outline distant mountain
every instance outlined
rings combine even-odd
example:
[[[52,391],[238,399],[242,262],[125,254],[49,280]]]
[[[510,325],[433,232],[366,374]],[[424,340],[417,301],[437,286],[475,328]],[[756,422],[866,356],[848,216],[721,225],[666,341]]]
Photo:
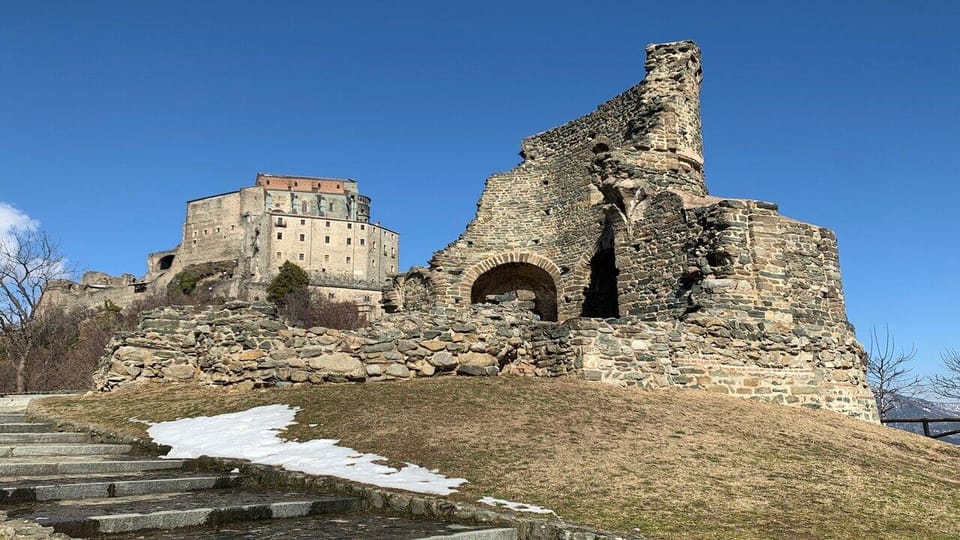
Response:
[[[933,419],[951,417],[960,417],[960,403],[948,403],[936,402],[923,399],[898,396],[896,402],[896,407],[887,415],[887,419],[904,418],[928,418]],[[921,423],[891,423],[887,426],[922,435],[924,430]],[[960,422],[954,423],[930,423],[930,433],[936,433],[960,429]],[[960,434],[946,437],[939,439],[950,443],[960,445]]]

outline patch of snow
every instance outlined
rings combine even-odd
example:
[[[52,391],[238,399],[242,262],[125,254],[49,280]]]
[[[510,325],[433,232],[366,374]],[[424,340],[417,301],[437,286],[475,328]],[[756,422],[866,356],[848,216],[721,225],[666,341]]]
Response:
[[[245,411],[208,417],[189,418],[152,424],[147,431],[156,443],[171,446],[171,451],[164,457],[169,459],[194,458],[204,455],[215,457],[246,459],[255,463],[280,466],[287,470],[319,475],[333,476],[386,488],[392,488],[427,494],[446,495],[456,492],[456,488],[467,481],[460,478],[450,478],[431,470],[409,463],[400,470],[377,463],[386,459],[376,454],[366,454],[338,445],[339,440],[321,439],[302,442],[286,441],[278,438],[278,432],[293,423],[298,408],[279,404],[256,407]]]
[[[486,496],[476,501],[481,503],[496,506],[505,507],[511,510],[522,512],[526,512],[542,514],[556,514],[552,510],[533,505],[523,503],[519,503],[501,499]]]

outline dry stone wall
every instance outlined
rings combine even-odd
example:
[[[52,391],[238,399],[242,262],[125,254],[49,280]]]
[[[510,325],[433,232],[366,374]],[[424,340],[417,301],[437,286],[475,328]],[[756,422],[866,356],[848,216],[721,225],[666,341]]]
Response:
[[[163,308],[145,313],[137,332],[118,334],[108,346],[108,352],[95,379],[99,390],[109,390],[133,381],[196,381],[218,385],[239,385],[246,388],[307,383],[381,381],[446,375],[489,376],[504,372],[556,377],[574,370],[573,358],[557,346],[555,325],[538,322],[532,313],[500,305],[480,306],[464,311],[437,308],[426,313],[395,314],[357,331],[342,331],[318,327],[308,329],[289,327],[277,318],[271,305],[238,302],[207,309],[185,306]]]
[[[799,406],[824,408],[869,420],[877,420],[870,393],[862,377],[863,350],[855,340],[816,326],[798,327],[774,323],[747,323],[699,314],[686,322],[649,322],[633,318],[613,319],[575,318],[559,324],[539,322],[534,314],[516,303],[476,305],[466,309],[433,308],[429,312],[390,314],[372,325],[356,331],[289,327],[277,318],[269,305],[234,302],[218,307],[202,309],[191,306],[164,308],[146,313],[137,331],[118,335],[111,343],[95,382],[103,392],[131,382],[197,382],[246,388],[288,385],[405,380],[417,377],[521,375],[552,377],[568,374],[619,385],[645,388],[688,387]]]

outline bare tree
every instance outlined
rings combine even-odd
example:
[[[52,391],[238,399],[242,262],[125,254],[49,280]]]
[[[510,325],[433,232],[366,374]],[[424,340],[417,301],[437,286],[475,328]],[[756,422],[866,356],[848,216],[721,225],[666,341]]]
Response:
[[[0,233],[0,349],[8,362],[12,364],[15,375],[17,392],[25,392],[27,383],[26,376],[28,366],[35,354],[54,338],[61,321],[57,317],[63,314],[56,309],[44,310],[37,309],[44,290],[50,282],[65,277],[68,273],[64,256],[60,253],[58,245],[49,238],[47,234],[33,227],[19,227]]]
[[[944,398],[960,400],[960,351],[953,349],[946,349],[940,356],[946,373],[939,373],[934,375],[932,379],[932,389],[934,393]]]
[[[903,397],[912,397],[918,394],[922,388],[922,379],[913,373],[913,369],[909,365],[916,355],[915,348],[911,347],[910,351],[897,350],[893,336],[889,333],[889,328],[885,328],[882,338],[874,327],[871,331],[867,365],[867,377],[875,397],[881,418],[886,418],[891,411],[896,408],[899,399]]]

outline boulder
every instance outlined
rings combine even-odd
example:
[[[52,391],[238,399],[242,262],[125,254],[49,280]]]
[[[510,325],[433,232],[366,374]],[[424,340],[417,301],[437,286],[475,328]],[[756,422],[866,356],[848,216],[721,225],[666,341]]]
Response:
[[[331,353],[312,358],[308,362],[310,367],[316,370],[342,375],[349,377],[363,377],[365,373],[363,364],[357,359],[345,353]]]
[[[194,377],[196,371],[193,366],[185,364],[175,364],[163,368],[162,372],[165,378],[174,379],[188,379]]]
[[[434,354],[427,360],[430,364],[442,370],[445,369],[450,369],[457,365],[457,359],[450,352],[442,351]]]
[[[385,369],[385,374],[393,377],[402,378],[406,378],[410,377],[410,371],[405,365],[396,363],[395,364],[391,364]]]
[[[498,366],[497,358],[489,354],[476,352],[467,352],[459,356],[461,366],[462,365],[466,365],[480,367]]]

